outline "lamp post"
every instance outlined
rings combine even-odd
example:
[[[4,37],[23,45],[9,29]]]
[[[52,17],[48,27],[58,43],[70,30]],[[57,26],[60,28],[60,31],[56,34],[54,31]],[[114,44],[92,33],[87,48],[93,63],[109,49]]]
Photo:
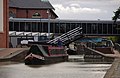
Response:
[[[47,12],[48,16],[48,38],[50,35],[50,21],[51,15],[50,14],[50,10],[48,8]]]

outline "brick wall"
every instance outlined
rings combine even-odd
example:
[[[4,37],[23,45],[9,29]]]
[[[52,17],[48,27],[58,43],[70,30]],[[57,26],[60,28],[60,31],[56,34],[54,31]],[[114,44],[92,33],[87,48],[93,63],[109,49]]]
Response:
[[[14,12],[15,15],[16,13],[16,18],[32,18],[33,14],[37,12],[41,15],[41,18],[47,19],[48,18],[47,9],[40,9],[42,10],[38,9],[22,9],[18,8],[20,9],[16,8],[10,8],[9,7],[10,11]],[[56,17],[54,13],[50,11],[51,17],[51,19],[55,19]]]

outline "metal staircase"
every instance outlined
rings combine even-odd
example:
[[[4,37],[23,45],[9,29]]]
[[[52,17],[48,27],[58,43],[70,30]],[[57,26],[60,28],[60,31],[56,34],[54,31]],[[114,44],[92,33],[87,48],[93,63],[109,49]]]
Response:
[[[62,35],[57,37],[52,40],[51,40],[46,43],[53,44],[57,44],[58,43],[58,39],[60,39],[62,41],[63,45],[67,45],[72,42],[78,39],[83,37],[82,31],[82,27],[78,27],[74,29],[69,31],[66,33],[62,34]]]

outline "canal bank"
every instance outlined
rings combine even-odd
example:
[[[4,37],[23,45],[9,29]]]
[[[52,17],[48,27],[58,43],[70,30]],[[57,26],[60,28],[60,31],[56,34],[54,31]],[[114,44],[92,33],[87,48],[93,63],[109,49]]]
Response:
[[[120,78],[120,58],[116,58],[112,64],[112,65],[105,75],[104,78]]]
[[[27,52],[28,52],[29,48],[1,48],[0,51],[0,62],[8,61],[12,61],[21,62],[23,61],[25,57]]]

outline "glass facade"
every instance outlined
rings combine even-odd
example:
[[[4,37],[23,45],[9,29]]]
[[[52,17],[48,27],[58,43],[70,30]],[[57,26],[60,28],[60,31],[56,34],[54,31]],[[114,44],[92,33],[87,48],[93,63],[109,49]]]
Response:
[[[116,22],[118,23],[115,25],[113,25],[113,21],[100,21],[102,22],[94,21],[67,21],[67,20],[65,21],[61,20],[57,21],[53,20],[55,21],[50,21],[50,33],[64,33],[69,31],[79,26],[82,26],[83,30],[83,34],[90,35],[120,35],[120,22]],[[12,31],[18,31],[33,32],[42,32],[40,33],[46,32],[47,34],[48,30],[48,20],[45,21],[45,20],[38,21],[34,19],[33,21],[32,19],[30,20],[25,21],[21,20],[13,20],[9,22],[9,30]]]

